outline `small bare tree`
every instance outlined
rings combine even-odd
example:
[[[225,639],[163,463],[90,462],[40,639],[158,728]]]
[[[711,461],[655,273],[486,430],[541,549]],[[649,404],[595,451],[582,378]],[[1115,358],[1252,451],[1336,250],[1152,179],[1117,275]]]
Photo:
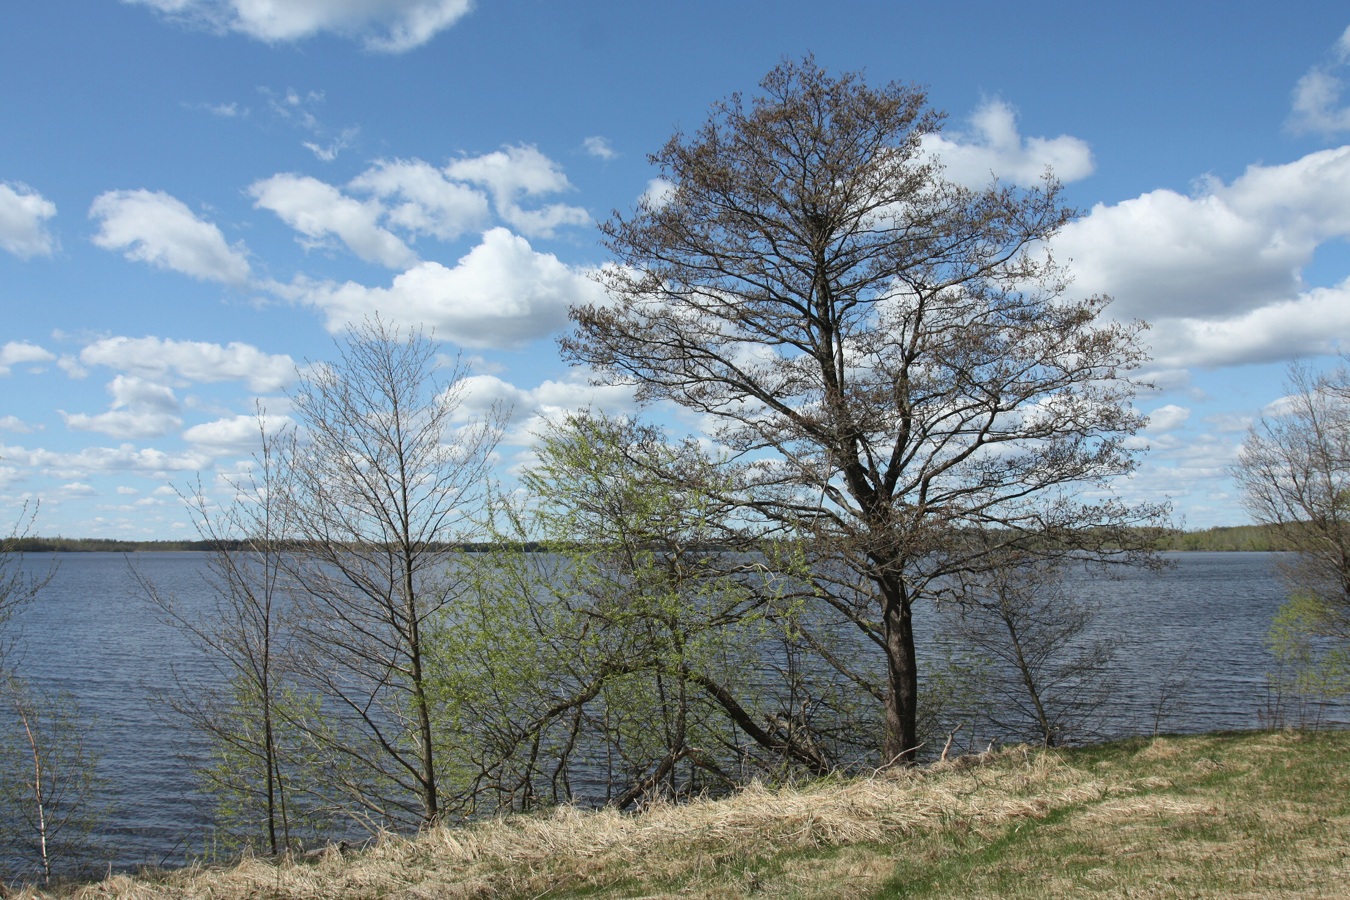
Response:
[[[491,456],[505,416],[496,408],[480,421],[461,416],[464,372],[458,363],[442,366],[432,340],[420,331],[399,329],[376,318],[357,327],[338,344],[338,359],[309,368],[291,397],[299,428],[287,452],[289,477],[286,497],[288,524],[299,536],[291,574],[297,589],[296,659],[303,681],[323,699],[304,727],[324,756],[327,775],[358,804],[373,825],[406,825],[435,822],[441,813],[433,706],[427,687],[425,635],[429,619],[454,604],[463,589],[456,559],[458,544],[474,535],[474,514],[483,499]]]
[[[87,724],[75,709],[75,700],[67,695],[53,695],[23,678],[15,654],[15,634],[7,626],[18,611],[32,601],[57,573],[55,562],[41,572],[25,569],[19,545],[36,519],[37,507],[25,507],[17,525],[0,542],[0,830],[8,834],[8,844],[17,856],[29,847],[37,858],[44,883],[50,880],[58,860],[75,854],[93,825],[96,784],[95,761],[83,742]],[[11,860],[0,859],[0,869]]]
[[[1281,568],[1290,596],[1277,615],[1268,640],[1281,663],[1294,673],[1294,687],[1311,696],[1336,696],[1350,691],[1350,363],[1319,375],[1302,366],[1290,367],[1287,396],[1280,406],[1260,418],[1249,433],[1232,474],[1242,488],[1246,507],[1257,522],[1277,527],[1280,540],[1293,551]]]
[[[983,571],[963,587],[956,613],[955,632],[993,664],[984,679],[989,693],[985,714],[1004,736],[1020,739],[1031,737],[1048,748],[1091,734],[1091,719],[1111,694],[1110,669],[1116,649],[1111,641],[1088,634],[1096,611],[1092,604],[1067,592],[1065,584],[1066,560],[1039,558],[1031,553],[1003,553],[1000,564]]]
[[[38,572],[28,571],[23,565],[23,555],[19,550],[20,543],[29,533],[38,513],[37,505],[30,506],[25,504],[16,525],[8,534],[0,538],[0,677],[8,671],[10,653],[14,639],[13,633],[6,627],[15,614],[34,599],[55,575],[57,568],[55,561],[44,571]]]
[[[288,583],[289,544],[295,536],[287,503],[288,458],[282,453],[292,442],[286,427],[269,432],[269,417],[259,408],[257,422],[260,447],[249,470],[239,479],[226,479],[225,488],[234,496],[224,506],[216,506],[200,483],[181,494],[201,538],[215,545],[209,556],[207,581],[214,601],[207,611],[164,593],[132,566],[134,575],[164,620],[184,632],[216,675],[214,684],[178,680],[177,691],[163,698],[165,706],[209,740],[212,755],[197,768],[205,792],[216,799],[215,823],[233,838],[276,855],[291,850],[318,826],[318,809],[306,789],[313,776],[304,772],[307,750],[291,723],[309,704],[297,694],[292,669],[291,593]]]
[[[0,823],[9,834],[8,846],[17,853],[29,852],[36,859],[43,883],[49,883],[60,861],[69,862],[80,854],[97,820],[95,812],[95,795],[97,790],[96,759],[83,740],[87,725],[69,695],[50,695],[12,674],[0,677]]]

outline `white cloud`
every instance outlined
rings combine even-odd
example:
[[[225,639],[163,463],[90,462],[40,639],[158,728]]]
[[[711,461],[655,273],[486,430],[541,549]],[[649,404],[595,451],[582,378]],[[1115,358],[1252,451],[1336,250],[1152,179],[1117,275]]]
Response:
[[[1301,274],[1324,242],[1350,237],[1350,146],[1315,152],[1288,164],[1269,166],[1253,165],[1229,185],[1212,178],[1201,181],[1191,197],[1162,189],[1113,205],[1097,204],[1086,217],[1069,224],[1053,241],[1053,254],[1075,274],[1074,292],[1111,294],[1116,300],[1109,313],[1118,318],[1143,318],[1155,324],[1151,337],[1160,363],[1167,365],[1225,365],[1287,358],[1287,354],[1334,352],[1336,340],[1350,339],[1350,316],[1345,284],[1335,288],[1309,288]]]
[[[341,151],[350,147],[359,133],[359,128],[350,127],[342,130],[336,137],[329,140],[326,145],[313,141],[302,142],[302,146],[311,151],[322,162],[332,162],[337,158]]]
[[[1167,392],[1194,392],[1192,385],[1192,373],[1186,367],[1157,367],[1150,365],[1138,371],[1135,375],[1140,382],[1151,386],[1158,391]],[[1202,399],[1198,394],[1196,399]]]
[[[495,405],[510,409],[511,430],[503,437],[503,443],[518,446],[531,446],[535,441],[535,435],[547,421],[556,421],[566,414],[586,409],[602,410],[610,414],[631,413],[638,407],[629,386],[593,385],[579,375],[567,381],[549,380],[532,389],[520,388],[493,375],[476,375],[465,378],[463,399],[458,412],[458,420],[465,421],[483,418]]]
[[[481,185],[491,192],[496,210],[501,219],[529,237],[551,237],[557,228],[567,225],[585,226],[591,223],[590,215],[582,208],[560,204],[553,204],[535,209],[523,209],[520,200],[571,190],[571,185],[559,166],[532,145],[518,145],[484,155],[452,161],[445,168],[446,174],[455,179]]]
[[[239,415],[193,426],[183,433],[184,439],[214,454],[249,454],[259,449],[260,439],[260,429],[258,417],[254,415]],[[269,434],[276,433],[291,423],[291,419],[285,416],[265,415],[262,424]]]
[[[450,269],[436,262],[423,262],[397,276],[388,288],[371,288],[350,281],[345,284],[300,282],[289,292],[293,298],[324,310],[331,330],[340,330],[377,312],[394,323],[421,323],[435,329],[438,338],[452,340],[466,347],[516,347],[554,332],[566,322],[568,306],[590,302],[603,302],[603,291],[582,273],[569,268],[552,255],[534,251],[526,240],[501,227],[486,231],[481,242]]]
[[[423,161],[415,160],[381,161],[352,181],[350,186],[354,189],[371,193],[383,200],[396,202],[387,212],[388,223],[414,233],[425,233],[443,240],[453,240],[470,231],[484,226],[489,218],[488,202],[484,194],[463,184],[449,180],[442,171]]]
[[[455,160],[440,169],[419,159],[379,161],[348,183],[347,191],[371,196],[360,200],[336,187],[305,175],[279,174],[252,184],[250,191],[258,207],[270,209],[315,247],[335,236],[360,258],[392,268],[406,268],[416,264],[418,256],[395,230],[411,239],[425,234],[447,242],[487,226],[490,222],[488,194],[499,218],[527,236],[552,236],[561,226],[590,224],[590,217],[583,209],[559,203],[527,208],[521,202],[572,188],[559,166],[533,147],[512,147],[492,153]]]
[[[333,162],[342,151],[353,145],[360,132],[360,127],[348,126],[335,133],[320,120],[315,110],[326,99],[323,91],[300,92],[292,88],[280,93],[261,86],[258,91],[267,101],[267,108],[276,117],[291,124],[312,136],[312,140],[302,141],[302,146],[309,150],[322,162]]]
[[[1156,362],[1165,365],[1216,367],[1268,362],[1281,362],[1292,358],[1338,353],[1350,339],[1350,279],[1335,288],[1318,288],[1290,299],[1228,318],[1197,318],[1183,317],[1159,319],[1150,333]]]
[[[259,87],[258,92],[266,99],[269,110],[280,119],[297,124],[300,128],[320,135],[324,129],[313,109],[323,103],[325,96],[324,91],[312,90],[303,93],[293,88],[288,88],[283,94],[266,87]]]
[[[660,210],[668,204],[674,198],[677,188],[674,183],[662,178],[651,179],[647,187],[639,198],[639,202],[653,210]]]
[[[249,280],[250,270],[246,251],[239,245],[229,246],[217,226],[196,217],[186,205],[167,193],[142,190],[112,191],[98,196],[91,205],[90,217],[99,222],[99,230],[92,240],[97,245],[108,250],[122,250],[127,258],[186,274],[198,279],[242,286]]]
[[[30,433],[35,430],[22,420],[13,415],[0,416],[0,430],[18,433]]]
[[[108,412],[92,415],[60,411],[69,429],[77,431],[97,432],[120,439],[159,437],[176,430],[183,423],[179,414],[179,404],[171,388],[133,376],[117,375],[107,387],[114,399]]]
[[[1190,416],[1191,411],[1187,408],[1171,404],[1167,404],[1154,410],[1148,414],[1149,421],[1145,430],[1152,434],[1160,434],[1176,430],[1186,423]]]
[[[1297,82],[1293,94],[1292,108],[1288,123],[1289,129],[1301,133],[1318,133],[1330,136],[1350,130],[1350,106],[1341,104],[1341,95],[1345,86],[1343,74],[1350,59],[1350,26],[1342,34],[1334,48],[1329,60],[1313,67]]]
[[[39,346],[25,341],[16,342],[11,340],[0,347],[0,376],[10,375],[13,366],[24,364],[38,364],[58,359],[55,355]]]
[[[199,452],[172,454],[153,448],[138,448],[128,442],[117,447],[89,447],[73,453],[53,451],[40,448],[29,449],[18,446],[0,446],[0,457],[26,468],[43,470],[53,477],[77,479],[87,478],[91,473],[132,471],[152,475],[167,475],[173,473],[199,471],[209,468],[213,460],[212,456]]]
[[[56,215],[56,205],[25,184],[0,182],[0,248],[22,259],[51,255],[55,247],[54,239],[46,227],[46,221]]]
[[[119,336],[99,340],[85,347],[80,353],[80,362],[87,366],[102,366],[161,380],[175,376],[193,382],[243,381],[252,391],[273,392],[282,390],[295,379],[295,364],[290,356],[269,354],[247,344],[235,342],[225,345],[201,342],[167,340],[153,337],[133,338]]]
[[[125,0],[150,6],[174,19],[223,31],[234,31],[270,43],[298,41],[323,32],[360,40],[368,49],[392,53],[400,53],[420,46],[454,24],[472,9],[472,0]]]
[[[1019,185],[1032,186],[1040,183],[1049,167],[1060,181],[1069,183],[1092,174],[1094,167],[1090,147],[1080,139],[1065,135],[1052,138],[1033,137],[1023,138],[1018,131],[1015,109],[998,99],[982,103],[970,117],[970,129],[926,136],[923,143],[924,149],[938,158],[944,166],[946,177],[955,182],[973,188],[985,187],[994,177]]]
[[[617,158],[618,154],[614,151],[609,139],[602,136],[591,136],[584,139],[583,146],[588,154],[596,158],[607,161]]]
[[[57,362],[57,365],[72,379],[82,379],[88,375],[88,371],[81,365],[76,357],[68,354],[63,354]]]
[[[344,195],[336,188],[311,177],[288,174],[279,174],[253,184],[249,190],[258,207],[272,210],[289,226],[312,240],[309,245],[321,245],[329,235],[336,236],[361,259],[394,268],[401,268],[413,263],[417,256],[401,239],[377,225],[384,208],[376,201],[362,202]]]

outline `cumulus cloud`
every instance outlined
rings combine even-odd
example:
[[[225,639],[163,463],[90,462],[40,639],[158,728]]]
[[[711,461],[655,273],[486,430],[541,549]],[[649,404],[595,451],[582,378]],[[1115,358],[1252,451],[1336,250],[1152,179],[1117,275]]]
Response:
[[[214,454],[247,454],[258,450],[260,441],[260,422],[256,415],[238,415],[194,426],[184,431],[183,436],[188,442]],[[293,421],[287,416],[263,415],[262,427],[270,434],[277,433]]]
[[[0,182],[0,248],[22,259],[51,255],[55,247],[55,242],[45,223],[56,215],[56,205],[25,184]]]
[[[1293,358],[1338,353],[1350,335],[1350,279],[1333,288],[1317,288],[1293,298],[1235,316],[1220,318],[1173,317],[1158,320],[1150,334],[1156,362],[1165,365],[1216,367],[1254,363],[1280,362]]]
[[[168,340],[152,337],[134,338],[118,336],[99,340],[86,346],[80,353],[80,362],[86,366],[101,366],[162,381],[173,377],[195,382],[243,381],[252,391],[273,392],[283,389],[295,379],[295,363],[289,356],[268,354],[248,344],[234,342],[224,345],[202,342]]]
[[[198,451],[172,454],[153,448],[139,448],[128,442],[115,447],[88,447],[73,453],[10,445],[0,446],[0,457],[26,468],[39,469],[56,478],[87,478],[92,472],[134,472],[157,476],[167,476],[175,473],[200,471],[210,467],[214,457]]]
[[[533,388],[521,388],[492,375],[476,375],[465,378],[463,400],[456,414],[461,422],[483,418],[489,410],[499,406],[510,410],[511,428],[503,438],[503,443],[518,446],[531,446],[535,441],[535,435],[546,422],[556,421],[568,413],[588,409],[602,410],[611,414],[631,413],[637,409],[632,388],[627,386],[593,385],[580,376],[567,381],[548,380]]]
[[[105,249],[123,251],[126,258],[186,274],[197,279],[235,285],[245,285],[251,274],[246,252],[241,245],[230,246],[217,226],[196,217],[185,204],[168,194],[141,189],[105,192],[94,200],[89,215],[99,223],[99,230],[93,239],[95,244]]]
[[[400,53],[423,45],[440,32],[450,27],[471,10],[473,0],[343,0],[339,2],[317,2],[313,0],[125,0],[151,7],[173,19],[216,30],[240,33],[268,43],[298,41],[324,32],[361,41],[369,49],[382,52]]]
[[[1052,242],[1056,259],[1069,262],[1078,292],[1110,294],[1116,299],[1111,311],[1119,317],[1212,319],[1239,317],[1272,304],[1290,301],[1305,289],[1301,273],[1321,244],[1331,239],[1350,237],[1350,146],[1311,154],[1291,163],[1272,166],[1253,165],[1229,185],[1212,178],[1203,180],[1191,196],[1161,189],[1114,205],[1097,204],[1085,218],[1069,224]]]
[[[21,419],[13,415],[0,416],[0,430],[18,433],[30,433],[35,430]]]
[[[292,298],[324,310],[331,330],[338,331],[377,312],[394,323],[423,323],[435,330],[438,336],[471,348],[516,347],[552,333],[566,322],[569,305],[603,301],[603,291],[583,274],[568,267],[551,254],[535,252],[526,240],[501,227],[486,231],[481,242],[451,268],[435,262],[423,262],[397,276],[388,288],[369,287],[352,282],[329,283],[298,282],[290,291]]]
[[[974,188],[985,187],[994,177],[1018,185],[1031,186],[1041,182],[1048,167],[1061,182],[1071,182],[1092,174],[1094,167],[1090,147],[1080,139],[1065,134],[1054,138],[1024,137],[1018,131],[1015,109],[1003,101],[991,100],[983,103],[971,116],[968,130],[927,135],[923,144],[925,151],[938,158],[945,168],[946,177],[960,184]]]
[[[662,178],[650,179],[647,187],[639,198],[639,202],[653,210],[659,210],[666,206],[674,198],[677,188],[674,183]]]
[[[452,161],[441,169],[419,159],[379,161],[341,188],[307,176],[279,174],[257,182],[249,188],[257,207],[269,209],[302,235],[307,246],[321,246],[336,238],[360,258],[392,268],[409,268],[419,257],[400,234],[412,240],[424,234],[446,242],[484,228],[491,222],[490,207],[495,207],[498,218],[526,236],[552,237],[561,226],[590,224],[590,217],[583,209],[563,204],[525,205],[547,195],[572,189],[560,167],[534,147],[522,146]]]
[[[414,233],[427,234],[443,240],[453,240],[486,224],[489,218],[488,200],[484,194],[466,185],[448,179],[443,171],[422,160],[380,161],[350,183],[353,189],[370,193],[391,204],[386,213],[388,223]]]
[[[11,374],[12,366],[24,364],[39,364],[52,361],[57,358],[54,354],[37,345],[24,341],[10,341],[0,347],[0,376],[5,376]]]
[[[1350,131],[1350,106],[1342,104],[1341,95],[1345,86],[1344,74],[1350,61],[1350,26],[1342,34],[1327,61],[1313,67],[1297,82],[1293,94],[1292,110],[1287,124],[1290,129],[1299,133],[1317,133],[1330,136]]]
[[[498,217],[528,237],[551,237],[560,226],[571,225],[585,226],[592,220],[583,208],[554,203],[540,208],[526,209],[521,206],[521,200],[572,190],[572,186],[559,166],[532,145],[517,145],[483,155],[453,161],[445,167],[446,174],[454,179],[480,185],[491,192]]]
[[[179,404],[171,388],[133,376],[117,375],[107,387],[113,398],[110,409],[102,414],[61,413],[69,429],[77,431],[96,432],[120,439],[159,437],[176,430],[182,423]]]
[[[618,154],[613,149],[609,140],[602,136],[591,136],[584,139],[583,146],[588,154],[596,158],[607,161],[617,158]]]
[[[76,380],[85,378],[88,374],[87,369],[81,365],[77,357],[69,354],[64,354],[57,360],[57,365],[71,378]]]
[[[1149,421],[1145,430],[1152,434],[1160,434],[1176,430],[1187,422],[1191,413],[1190,409],[1172,404],[1168,404],[1154,410],[1148,414]]]
[[[362,260],[400,269],[413,263],[417,256],[401,239],[377,224],[384,208],[377,202],[362,202],[344,195],[336,188],[312,177],[289,174],[279,174],[253,184],[249,190],[257,207],[272,210],[288,225],[309,239],[309,246],[322,246],[329,236],[335,236]]]

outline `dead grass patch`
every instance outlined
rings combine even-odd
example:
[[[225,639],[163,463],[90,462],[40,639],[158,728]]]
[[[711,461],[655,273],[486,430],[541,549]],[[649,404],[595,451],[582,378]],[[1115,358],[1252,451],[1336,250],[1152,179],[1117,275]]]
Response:
[[[1285,736],[1260,734],[1209,738],[1170,738],[1075,753],[1013,749],[922,769],[848,780],[827,780],[788,791],[753,785],[729,798],[678,805],[657,804],[636,815],[564,808],[551,813],[431,830],[413,839],[388,835],[358,853],[330,852],[314,862],[245,859],[235,866],[111,878],[72,892],[79,900],[186,898],[483,898],[588,896],[607,897],[1035,897],[1327,897],[1350,896],[1350,801],[1342,789],[1333,804],[1322,797],[1268,796],[1265,784],[1274,774],[1315,794],[1325,790],[1335,766],[1350,767],[1350,734],[1309,742]]]

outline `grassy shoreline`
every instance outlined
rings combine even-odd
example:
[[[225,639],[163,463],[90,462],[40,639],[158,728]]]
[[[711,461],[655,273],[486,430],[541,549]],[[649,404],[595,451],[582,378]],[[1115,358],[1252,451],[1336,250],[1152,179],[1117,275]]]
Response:
[[[874,897],[878,898],[1275,897],[1350,897],[1350,731],[1282,731],[1132,739],[1088,748],[1048,751],[1018,747],[917,769],[775,789],[753,786],[729,798],[651,807],[636,815],[570,809],[427,832],[414,838],[386,837],[364,850],[346,853],[333,849],[313,860],[246,859],[235,865],[122,875],[60,892],[78,898],[432,898]],[[18,896],[44,896],[30,888]]]

